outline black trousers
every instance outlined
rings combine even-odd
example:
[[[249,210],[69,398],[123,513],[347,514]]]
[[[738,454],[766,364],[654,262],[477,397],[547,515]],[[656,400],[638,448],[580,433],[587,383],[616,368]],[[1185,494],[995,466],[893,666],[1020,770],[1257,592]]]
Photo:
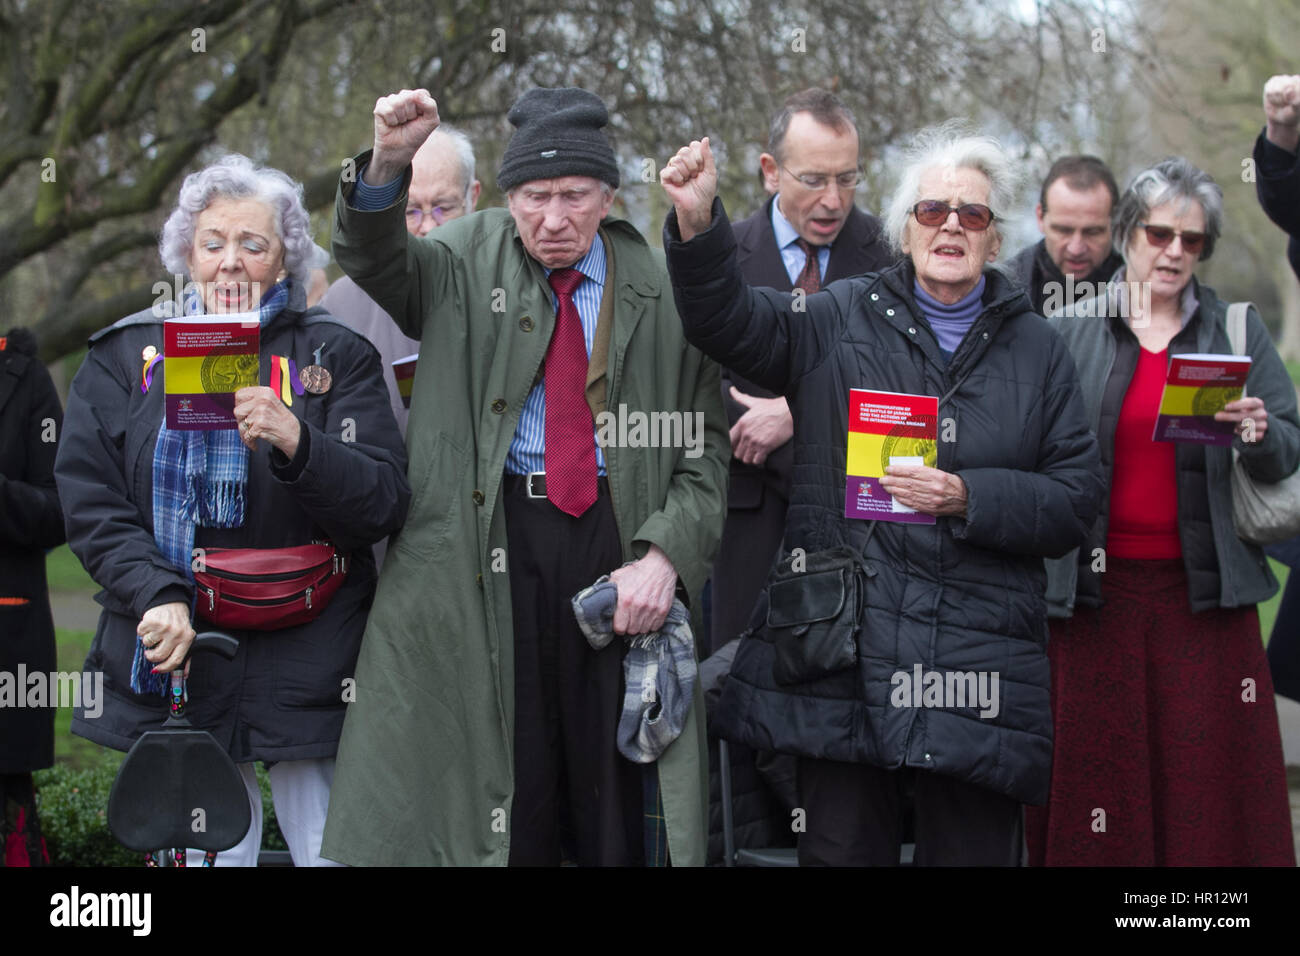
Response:
[[[611,501],[602,480],[600,497],[586,513],[575,519],[544,499],[527,498],[524,479],[506,476],[504,501],[508,544],[507,563],[513,607],[515,688],[514,797],[510,822],[510,865],[552,866],[571,860],[581,865],[641,865],[644,861],[644,830],[641,770],[617,751],[616,730],[623,706],[622,641],[618,639],[596,652],[579,630],[570,600],[574,595],[623,563]]]
[[[759,595],[766,583],[770,569],[780,550],[788,501],[769,487],[763,487],[761,503],[753,509],[728,509],[718,555],[712,569],[710,647],[701,650],[701,660],[736,638],[748,625]]]
[[[1016,866],[1021,860],[1023,841],[1023,808],[1016,800],[952,777],[917,769],[885,770],[868,765],[799,758],[799,783],[806,829],[799,837],[798,852],[800,866],[898,866],[900,858],[904,809],[910,801],[915,811],[915,866]]]

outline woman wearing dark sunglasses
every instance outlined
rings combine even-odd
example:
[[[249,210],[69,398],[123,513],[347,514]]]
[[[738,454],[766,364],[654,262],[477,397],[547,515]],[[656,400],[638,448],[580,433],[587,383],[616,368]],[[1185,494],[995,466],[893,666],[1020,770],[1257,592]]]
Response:
[[[745,286],[736,264],[736,243],[716,191],[716,173],[707,140],[682,149],[660,176],[674,207],[664,229],[669,268],[687,338],[713,358],[789,399],[795,423],[793,480],[784,544],[795,560],[842,546],[865,559],[865,588],[853,648],[818,677],[784,685],[776,679],[774,633],[759,609],[756,629],[742,640],[717,715],[721,735],[754,747],[797,754],[805,829],[798,844],[801,864],[898,865],[904,806],[914,805],[918,865],[1015,865],[1021,857],[1021,803],[1044,801],[1050,774],[1051,730],[1042,559],[1075,548],[1093,522],[1102,486],[1096,442],[1088,431],[1072,362],[1060,338],[1032,310],[1027,296],[991,265],[1002,243],[997,224],[1013,196],[1011,164],[996,142],[941,130],[921,136],[885,218],[889,238],[905,259],[881,272],[838,281],[807,297]],[[938,519],[932,525],[846,518],[846,436],[852,387],[940,397],[936,446],[923,465],[891,465],[881,484],[897,502]],[[998,687],[987,707],[946,693],[960,677]],[[915,677],[940,694],[900,693]],[[822,620],[820,596],[809,588],[810,621]]]
[[[1247,349],[1252,358],[1245,396],[1214,416],[1236,429],[1232,447],[1151,440],[1170,356],[1182,353],[1230,353],[1225,304],[1193,274],[1214,249],[1222,221],[1222,192],[1209,176],[1182,158],[1171,158],[1138,174],[1115,208],[1113,238],[1126,263],[1103,296],[1051,320],[1075,356],[1091,424],[1100,441],[1109,484],[1101,513],[1079,553],[1048,563],[1051,640],[1055,742],[1050,802],[1026,814],[1031,863],[1051,865],[1295,865],[1278,720],[1255,607],[1278,587],[1260,549],[1237,538],[1232,519],[1230,472],[1234,447],[1257,482],[1277,481],[1293,472],[1300,461],[1300,428],[1294,387],[1257,313],[1247,316]]]

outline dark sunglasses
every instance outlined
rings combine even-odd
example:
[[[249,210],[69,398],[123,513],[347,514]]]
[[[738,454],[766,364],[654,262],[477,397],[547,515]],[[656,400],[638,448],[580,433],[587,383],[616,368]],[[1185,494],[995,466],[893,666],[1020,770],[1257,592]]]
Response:
[[[1148,242],[1154,247],[1162,248],[1170,244],[1175,236],[1180,237],[1183,250],[1189,254],[1196,255],[1200,253],[1207,237],[1205,232],[1187,231],[1176,231],[1170,227],[1140,223],[1146,234]]]
[[[957,212],[960,227],[974,231],[983,231],[989,227],[994,218],[992,211],[987,206],[980,204],[965,204],[955,207],[941,201],[933,200],[924,200],[915,204],[912,210],[918,223],[925,226],[942,226],[953,211]]]

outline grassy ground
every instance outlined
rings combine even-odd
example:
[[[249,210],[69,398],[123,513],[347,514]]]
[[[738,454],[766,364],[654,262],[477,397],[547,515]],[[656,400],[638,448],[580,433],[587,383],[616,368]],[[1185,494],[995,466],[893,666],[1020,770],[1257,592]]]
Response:
[[[51,591],[88,591],[92,593],[98,589],[79,561],[65,544],[48,554],[46,564],[48,585]]]
[[[1280,584],[1278,593],[1268,601],[1258,605],[1258,609],[1263,637],[1266,645],[1271,633],[1282,591],[1285,587],[1289,570],[1286,566],[1270,558],[1270,564]]]
[[[66,763],[77,769],[89,769],[103,762],[117,767],[124,755],[74,735],[70,731],[72,712],[71,707],[60,707],[56,716],[55,731],[55,756],[58,763]],[[81,671],[93,636],[93,632],[56,629],[57,659],[58,670],[64,672]]]
[[[70,734],[71,708],[60,708],[56,717],[56,761],[69,764],[77,769],[87,769],[100,763],[119,764],[123,755]],[[64,592],[77,591],[92,593],[98,589],[79,561],[66,545],[56,549],[48,555],[46,565],[48,582],[51,592]],[[56,629],[57,669],[64,672],[81,671],[93,636],[93,631]]]

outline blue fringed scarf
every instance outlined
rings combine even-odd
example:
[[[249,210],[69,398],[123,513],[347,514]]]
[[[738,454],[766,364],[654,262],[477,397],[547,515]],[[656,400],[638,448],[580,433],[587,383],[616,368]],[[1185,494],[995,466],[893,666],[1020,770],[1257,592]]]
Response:
[[[245,516],[245,490],[249,452],[235,428],[206,431],[175,431],[167,429],[165,414],[156,441],[153,459],[153,510],[154,538],[164,558],[193,581],[192,552],[196,526],[227,528],[242,527]],[[152,673],[153,664],[144,657],[144,645],[137,639],[130,684],[135,693],[153,692],[165,695],[169,692],[168,676]],[[277,283],[263,298],[258,310],[262,330],[288,305],[290,278]],[[203,314],[200,298],[191,295],[184,310],[187,315]]]

